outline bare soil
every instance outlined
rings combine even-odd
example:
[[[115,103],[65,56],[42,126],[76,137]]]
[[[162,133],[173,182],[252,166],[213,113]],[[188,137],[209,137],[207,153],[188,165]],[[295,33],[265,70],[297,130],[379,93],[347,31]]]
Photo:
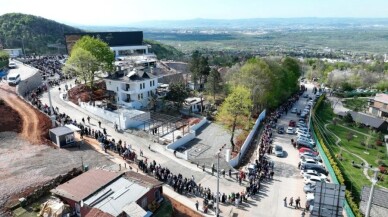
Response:
[[[100,81],[96,83],[95,84],[95,90],[91,91],[91,89],[84,84],[80,84],[74,87],[68,91],[68,96],[70,101],[77,105],[78,105],[78,99],[82,102],[95,101],[106,99],[107,97],[105,93],[106,91],[106,86],[104,81]]]
[[[51,126],[51,121],[48,116],[40,112],[22,99],[17,95],[14,87],[10,87],[3,83],[0,86],[0,97],[4,100],[6,104],[19,114],[21,121],[20,123],[16,117],[12,125],[17,125],[22,123],[21,134],[27,140],[34,144],[51,144],[48,140],[48,130]]]
[[[9,106],[2,99],[0,95],[0,132],[9,131],[13,131],[19,133],[22,131],[22,120],[19,114]]]

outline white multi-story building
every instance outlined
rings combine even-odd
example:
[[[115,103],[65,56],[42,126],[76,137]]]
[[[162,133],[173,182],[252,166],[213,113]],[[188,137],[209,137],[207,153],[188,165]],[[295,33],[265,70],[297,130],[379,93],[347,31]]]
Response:
[[[146,108],[150,102],[151,98],[156,94],[156,90],[158,85],[158,80],[155,76],[150,73],[140,70],[134,69],[132,70],[126,69],[119,71],[108,77],[104,78],[106,85],[107,90],[114,92],[114,97],[117,105],[121,105],[127,108],[139,109]]]

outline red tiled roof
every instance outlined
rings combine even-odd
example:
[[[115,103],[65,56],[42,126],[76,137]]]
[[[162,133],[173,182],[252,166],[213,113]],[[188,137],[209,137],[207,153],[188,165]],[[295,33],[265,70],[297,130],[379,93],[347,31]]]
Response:
[[[388,103],[388,94],[376,94],[376,96],[374,98],[375,101],[383,102],[384,103]]]
[[[105,170],[98,169],[94,169],[84,173],[59,186],[51,191],[53,193],[60,196],[77,202],[82,200],[89,196],[95,192],[99,189],[123,174],[121,171],[121,173],[113,172]]]
[[[96,208],[92,208],[85,216],[86,217],[114,217],[114,216],[108,213],[102,211]]]

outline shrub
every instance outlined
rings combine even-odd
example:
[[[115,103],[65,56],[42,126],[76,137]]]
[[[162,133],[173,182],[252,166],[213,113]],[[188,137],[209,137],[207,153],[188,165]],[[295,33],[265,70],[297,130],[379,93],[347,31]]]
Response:
[[[4,105],[5,104],[3,99],[0,99],[0,105]]]

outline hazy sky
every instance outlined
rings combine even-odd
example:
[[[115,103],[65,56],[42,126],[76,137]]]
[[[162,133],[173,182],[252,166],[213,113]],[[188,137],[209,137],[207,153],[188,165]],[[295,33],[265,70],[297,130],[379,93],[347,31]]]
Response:
[[[62,22],[69,24],[92,25],[119,25],[148,20],[177,20],[199,18],[230,19],[247,18],[271,18],[275,17],[279,18],[298,17],[388,17],[388,0],[59,0],[0,0],[0,14],[13,12],[17,12],[36,15]]]

